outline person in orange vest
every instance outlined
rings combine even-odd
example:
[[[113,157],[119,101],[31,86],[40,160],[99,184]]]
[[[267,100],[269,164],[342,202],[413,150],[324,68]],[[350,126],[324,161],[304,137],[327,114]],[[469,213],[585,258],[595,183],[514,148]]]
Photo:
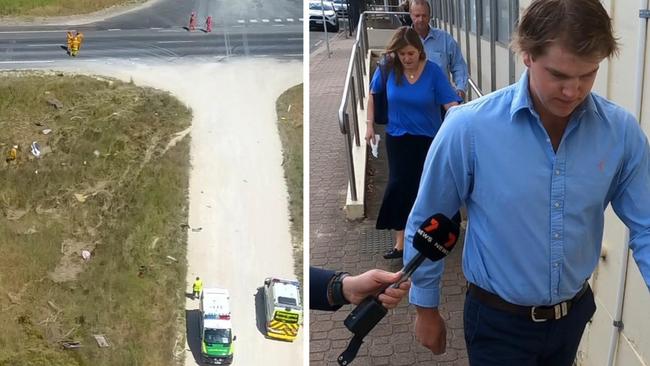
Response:
[[[191,31],[195,30],[196,26],[196,13],[194,12],[192,12],[190,17],[189,26],[189,31]]]
[[[208,32],[208,33],[212,31],[212,17],[210,16],[208,16],[206,20],[206,32]]]
[[[71,49],[73,37],[73,35],[71,31],[69,31],[66,33],[67,41],[67,52],[69,56],[71,53]]]

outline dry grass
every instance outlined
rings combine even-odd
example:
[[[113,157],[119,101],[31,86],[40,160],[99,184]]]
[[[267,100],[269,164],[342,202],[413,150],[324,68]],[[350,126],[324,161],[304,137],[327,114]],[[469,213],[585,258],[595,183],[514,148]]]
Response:
[[[303,83],[287,90],[281,95],[276,104],[279,130],[283,148],[283,164],[289,192],[290,202],[289,206],[291,218],[291,228],[294,250],[295,272],[302,284],[303,260]]]
[[[104,9],[117,5],[123,5],[141,3],[146,0],[0,0],[0,16],[67,16],[81,14],[85,14]]]
[[[187,108],[165,93],[116,81],[77,76],[0,73],[0,151],[3,155],[0,165],[0,309],[0,365],[168,365],[173,363],[172,354],[178,323],[169,320],[183,317],[186,233],[179,226],[187,221],[187,206],[189,137],[164,153],[165,147],[174,134],[189,127],[191,115]],[[63,351],[58,343],[63,340],[82,341],[83,348]],[[18,160],[6,164],[4,157],[12,144],[19,145]],[[110,348],[98,349],[92,334],[104,334],[111,344]],[[32,141],[39,141],[43,154],[39,160],[28,151]],[[93,252],[90,261],[82,261],[79,251],[83,248]],[[48,102],[61,102],[59,110]],[[177,262],[168,260],[167,255],[177,258]],[[52,129],[44,136],[43,129]]]

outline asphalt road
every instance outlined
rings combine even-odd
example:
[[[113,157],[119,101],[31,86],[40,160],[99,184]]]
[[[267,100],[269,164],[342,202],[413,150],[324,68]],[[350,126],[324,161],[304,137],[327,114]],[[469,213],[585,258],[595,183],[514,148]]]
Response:
[[[274,0],[272,6],[257,0],[247,0],[240,2],[226,2],[222,0],[197,0],[191,1],[161,0],[142,10],[125,14],[99,22],[75,27],[67,26],[0,26],[0,68],[6,69],[31,67],[68,59],[65,49],[65,32],[72,29],[84,32],[84,41],[78,57],[88,60],[121,59],[154,59],[185,58],[194,56],[215,58],[245,56],[268,56],[276,58],[302,59],[303,49],[302,4],[295,0]],[[191,11],[197,12],[197,30],[190,32],[186,29]],[[204,27],[208,15],[213,16],[213,28],[211,33],[206,33]]]

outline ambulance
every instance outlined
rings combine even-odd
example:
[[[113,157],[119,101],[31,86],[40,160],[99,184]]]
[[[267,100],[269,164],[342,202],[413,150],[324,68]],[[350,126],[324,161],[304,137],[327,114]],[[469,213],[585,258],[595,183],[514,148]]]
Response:
[[[200,318],[201,352],[202,360],[204,363],[217,365],[233,363],[233,341],[237,339],[232,333],[231,316],[229,302],[229,294],[228,290],[216,288],[209,288],[203,290],[200,303]]]
[[[265,308],[267,337],[288,341],[292,342],[296,337],[302,321],[302,308],[300,298],[300,284],[296,281],[292,281],[275,278],[266,278],[264,284],[264,298]]]

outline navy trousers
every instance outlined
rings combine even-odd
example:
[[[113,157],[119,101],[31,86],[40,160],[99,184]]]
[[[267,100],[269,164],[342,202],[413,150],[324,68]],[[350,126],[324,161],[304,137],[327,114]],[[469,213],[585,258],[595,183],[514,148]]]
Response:
[[[470,366],[572,366],[574,361],[583,332],[587,323],[592,317],[596,309],[592,290],[588,289],[586,293],[572,306],[568,314],[561,319],[535,323],[531,318],[495,309],[480,302],[467,293],[464,308],[464,331]]]

